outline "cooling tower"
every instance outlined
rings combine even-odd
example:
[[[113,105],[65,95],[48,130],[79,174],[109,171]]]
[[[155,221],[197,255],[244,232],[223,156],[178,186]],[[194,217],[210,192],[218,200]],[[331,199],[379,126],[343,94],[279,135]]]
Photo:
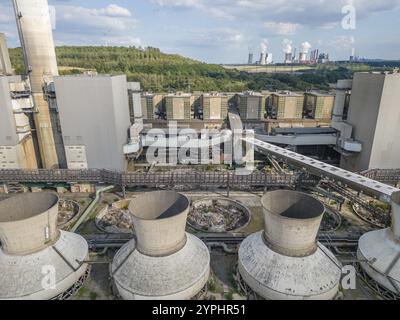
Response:
[[[302,63],[303,63],[307,61],[307,53],[305,52],[300,52],[299,57],[299,62]]]
[[[37,111],[34,115],[34,117],[41,156],[44,168],[51,169],[59,166],[55,143],[53,133],[53,126],[49,106],[43,91],[44,84],[52,81],[54,76],[58,76],[58,71],[50,17],[47,0],[13,0],[20,40],[23,51],[25,64],[30,79],[34,103]]]
[[[57,230],[58,204],[58,198],[55,194],[47,193],[32,193],[17,196],[0,201],[0,299],[25,300],[43,300],[55,298],[74,288],[79,289],[77,285],[87,274],[88,266],[84,261],[88,258],[88,246],[85,240],[77,234]]]
[[[253,291],[263,298],[273,300],[300,300],[311,299],[325,300],[332,299],[337,295],[341,276],[341,265],[332,253],[319,243],[315,241],[325,209],[323,204],[311,196],[297,192],[281,190],[267,193],[263,196],[262,201],[264,216],[264,231],[249,236],[241,245],[239,251],[239,271],[242,278]]]
[[[359,246],[357,256],[364,271],[374,280],[383,287],[399,295],[400,293],[400,191],[392,195],[392,224],[391,228],[370,232],[362,236],[359,241]]]
[[[191,299],[199,293],[207,282],[210,270],[210,257],[208,249],[204,243],[194,236],[185,232],[186,221],[190,206],[188,198],[176,192],[162,191],[147,193],[133,200],[128,208],[134,216],[134,227],[136,234],[136,239],[129,242],[118,251],[111,266],[111,275],[120,296],[126,300],[184,300]]]

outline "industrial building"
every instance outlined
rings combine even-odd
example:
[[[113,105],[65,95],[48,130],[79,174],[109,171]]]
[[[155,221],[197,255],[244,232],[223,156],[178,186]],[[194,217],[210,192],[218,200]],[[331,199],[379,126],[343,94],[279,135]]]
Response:
[[[133,200],[129,206],[129,210],[133,215],[133,222],[137,240],[132,240],[122,247],[115,256],[110,269],[112,278],[119,294],[124,300],[187,300],[196,296],[207,283],[210,271],[210,255],[207,247],[201,240],[185,231],[187,216],[189,212],[190,202],[186,196],[172,191],[158,191],[144,194]]]
[[[399,106],[400,96],[400,73],[396,72],[388,73],[356,73],[354,77],[347,122],[353,127],[353,133],[352,138],[362,143],[362,151],[358,154],[352,157],[342,157],[341,166],[349,170],[358,172],[369,169],[376,168],[386,169],[391,168],[398,168],[400,163],[400,149],[399,145],[400,137],[400,132],[398,129],[400,121],[400,110]]]
[[[191,94],[181,93],[177,93],[175,94],[169,94],[165,96],[165,104],[166,108],[167,120],[188,120],[194,118],[194,98]]]
[[[36,111],[34,114],[34,119],[40,153],[41,163],[44,168],[59,168],[59,163],[54,136],[53,126],[55,126],[57,117],[53,115],[46,100],[44,93],[44,86],[53,81],[53,77],[58,75],[58,70],[54,43],[48,5],[48,0],[14,0],[13,2],[16,18],[24,59],[26,71],[29,76],[34,104]]]
[[[0,117],[1,121],[0,130],[0,169],[36,169],[37,167],[35,150],[30,122],[30,118],[34,108],[29,86],[27,82],[22,80],[20,76],[0,76]]]
[[[12,75],[13,72],[9,55],[8,48],[6,40],[6,37],[4,33],[0,33],[0,75]]]
[[[305,107],[305,111],[306,117],[314,119],[331,119],[334,105],[335,96],[329,93],[315,92],[305,92],[305,101],[304,103]]]
[[[165,112],[164,105],[163,101],[164,97],[162,94],[144,93],[143,93],[141,97],[141,101],[143,113],[143,119],[148,120],[152,120],[163,119]]]
[[[131,125],[130,121],[127,82],[125,75],[117,76],[83,76],[67,76],[55,77],[54,81],[58,107],[68,168],[72,169],[95,168],[102,168],[122,171],[126,169],[126,161],[122,147],[128,142],[128,131]]]
[[[253,234],[244,240],[240,246],[239,253],[239,272],[244,281],[255,293],[263,298],[271,300],[326,300],[333,299],[338,293],[341,276],[341,264],[330,251],[322,245],[315,242],[325,209],[323,204],[309,195],[291,191],[280,190],[267,193],[262,198],[264,221],[264,231]]]
[[[282,91],[280,92],[275,92],[271,94],[270,104],[270,108],[272,109],[276,119],[302,119],[303,115],[304,95],[288,91]]]
[[[0,201],[0,241],[2,245],[0,249],[0,300],[39,300],[60,299],[64,296],[69,296],[80,288],[84,278],[88,275],[89,268],[86,262],[89,252],[88,245],[84,238],[77,234],[58,230],[57,226],[58,210],[58,196],[51,193],[31,193],[16,196]],[[54,283],[43,281],[50,272],[54,279]]]
[[[245,120],[250,119],[264,119],[266,112],[266,96],[256,92],[250,91],[246,91],[248,92],[241,93],[237,95],[237,105],[239,113],[241,118]]]
[[[210,93],[201,95],[201,103],[200,101],[201,108],[199,114],[201,115],[201,119],[206,120],[223,120],[227,118],[228,110],[228,96],[223,94],[215,93]]]

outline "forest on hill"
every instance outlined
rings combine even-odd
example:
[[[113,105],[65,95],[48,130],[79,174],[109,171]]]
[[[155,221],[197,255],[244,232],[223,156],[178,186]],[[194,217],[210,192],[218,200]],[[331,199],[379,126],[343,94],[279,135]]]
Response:
[[[353,71],[349,68],[339,66],[319,67],[310,72],[299,74],[253,74],[232,70],[228,70],[219,65],[209,64],[183,57],[179,55],[161,53],[160,49],[149,47],[144,49],[132,47],[61,46],[56,48],[57,58],[61,74],[73,74],[80,73],[85,70],[94,70],[102,74],[126,74],[129,81],[141,81],[142,88],[147,91],[158,92],[185,91],[229,91],[234,92],[248,90],[290,90],[301,91],[314,89],[329,90],[329,83],[334,83],[339,79],[348,78],[352,76]],[[24,73],[23,56],[20,48],[9,49],[13,66],[17,74]]]

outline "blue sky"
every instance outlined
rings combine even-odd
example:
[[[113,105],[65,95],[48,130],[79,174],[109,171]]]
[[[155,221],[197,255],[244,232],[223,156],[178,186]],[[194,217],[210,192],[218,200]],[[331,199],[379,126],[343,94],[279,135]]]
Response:
[[[54,36],[57,45],[134,45],[159,47],[162,51],[180,54],[203,61],[215,63],[245,63],[250,49],[258,57],[263,42],[267,47],[267,51],[273,54],[274,61],[279,62],[283,60],[282,42],[286,39],[292,41],[292,48],[300,48],[303,43],[308,42],[312,48],[318,48],[324,52],[329,52],[332,59],[348,59],[353,48],[358,55],[371,58],[400,59],[400,0],[236,0],[88,0],[84,1],[72,0],[49,0],[49,4],[56,8],[56,25]],[[11,0],[0,0],[0,31],[7,34],[10,47],[19,45],[14,18],[11,7]],[[355,7],[356,21],[355,29],[347,30],[342,27],[342,19],[346,16],[342,12],[342,8],[348,5]]]

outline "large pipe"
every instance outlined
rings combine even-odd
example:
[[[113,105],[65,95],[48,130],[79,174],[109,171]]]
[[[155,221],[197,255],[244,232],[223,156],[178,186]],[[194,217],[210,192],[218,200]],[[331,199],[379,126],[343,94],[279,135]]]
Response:
[[[59,166],[54,139],[52,124],[49,107],[44,95],[44,88],[45,83],[51,82],[54,76],[58,76],[58,71],[49,10],[47,0],[13,0],[14,9],[22,48],[24,56],[25,66],[30,79],[33,98],[35,106],[38,112],[34,116],[43,166],[46,168],[56,168]]]

